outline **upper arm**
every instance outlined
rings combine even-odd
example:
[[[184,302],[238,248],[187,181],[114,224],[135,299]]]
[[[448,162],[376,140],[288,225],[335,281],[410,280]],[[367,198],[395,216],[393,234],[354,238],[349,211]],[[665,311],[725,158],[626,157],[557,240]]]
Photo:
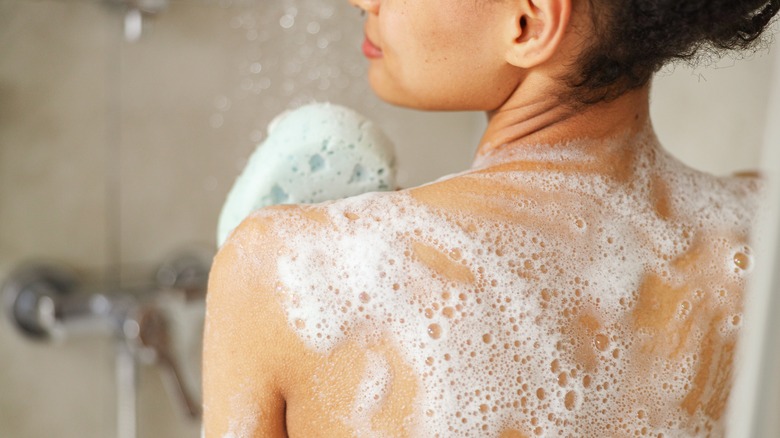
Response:
[[[271,239],[266,220],[253,219],[246,222],[231,240],[224,246],[215,259],[209,279],[203,357],[204,429],[206,438],[230,436],[241,437],[286,437],[284,394],[294,351],[285,317],[274,296],[276,246]]]

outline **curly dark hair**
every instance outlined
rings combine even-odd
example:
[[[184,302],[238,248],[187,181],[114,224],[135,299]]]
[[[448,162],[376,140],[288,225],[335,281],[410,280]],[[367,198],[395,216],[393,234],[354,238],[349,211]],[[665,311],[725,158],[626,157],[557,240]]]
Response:
[[[573,90],[575,99],[580,103],[587,104],[613,100],[628,91],[644,86],[658,70],[671,61],[680,60],[694,62],[704,54],[721,55],[726,52],[754,48],[780,8],[780,0],[588,0],[595,34],[592,45],[585,49],[577,64],[577,72],[566,79]]]

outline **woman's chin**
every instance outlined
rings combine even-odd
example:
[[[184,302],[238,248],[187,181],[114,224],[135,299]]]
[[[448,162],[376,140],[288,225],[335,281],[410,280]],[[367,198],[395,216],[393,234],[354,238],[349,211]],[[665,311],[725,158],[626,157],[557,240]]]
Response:
[[[372,80],[371,87],[374,92],[380,99],[389,104],[400,107],[418,110],[431,111],[445,111],[460,110],[458,108],[427,95],[423,92],[408,91],[390,87],[383,87],[382,84],[375,84]]]
[[[379,75],[369,75],[369,83],[374,93],[382,100],[390,104],[403,107],[412,107],[411,103],[404,93],[395,86],[393,86],[383,77],[376,77]]]
[[[403,85],[397,80],[389,75],[384,71],[372,66],[368,77],[371,88],[378,97],[385,102],[396,106],[415,109],[435,109],[426,104],[427,98],[424,93],[417,92],[411,87]]]
[[[430,87],[415,87],[403,86],[385,76],[377,74],[369,74],[369,83],[374,93],[383,101],[394,106],[426,111],[488,111],[499,104],[491,106],[492,102],[486,102],[474,96],[459,96],[448,93],[444,94],[433,92]]]

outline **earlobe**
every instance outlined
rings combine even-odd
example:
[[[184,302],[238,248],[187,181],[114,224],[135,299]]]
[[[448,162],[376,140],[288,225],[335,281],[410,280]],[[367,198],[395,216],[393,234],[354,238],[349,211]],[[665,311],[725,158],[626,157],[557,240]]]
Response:
[[[560,45],[568,25],[571,12],[571,0],[522,0],[517,7],[517,12],[510,27],[511,34],[507,54],[507,62],[517,67],[524,68],[530,68],[542,64],[552,57]]]
[[[380,0],[349,0],[350,4],[362,10],[362,11],[374,14],[378,13],[380,4]]]

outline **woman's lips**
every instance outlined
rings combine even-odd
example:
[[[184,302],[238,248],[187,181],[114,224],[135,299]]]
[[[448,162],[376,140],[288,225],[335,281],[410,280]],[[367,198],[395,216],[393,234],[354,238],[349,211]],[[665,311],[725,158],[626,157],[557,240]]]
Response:
[[[375,59],[382,58],[383,54],[382,50],[378,47],[366,36],[362,46],[362,49],[365,56],[370,59]]]

